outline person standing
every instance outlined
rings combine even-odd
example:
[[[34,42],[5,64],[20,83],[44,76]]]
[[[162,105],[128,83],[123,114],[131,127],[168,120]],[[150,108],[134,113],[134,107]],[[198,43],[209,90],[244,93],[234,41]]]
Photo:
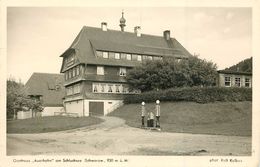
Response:
[[[156,127],[159,128],[160,128],[160,120],[159,122],[160,116],[160,101],[158,100],[156,100],[156,108],[155,106],[156,112]]]
[[[145,111],[146,113],[145,108],[145,102],[142,102],[141,105],[141,115],[142,123],[142,127],[146,126],[144,125]]]

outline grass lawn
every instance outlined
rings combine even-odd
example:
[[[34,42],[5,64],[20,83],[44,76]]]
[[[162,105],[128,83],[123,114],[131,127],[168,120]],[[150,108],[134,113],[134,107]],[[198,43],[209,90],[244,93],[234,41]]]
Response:
[[[201,104],[192,102],[169,102],[161,103],[161,115],[160,120],[161,126],[163,131],[170,132],[182,132],[186,133],[209,134],[225,135],[248,136],[252,136],[252,102],[247,101],[245,102],[218,102],[205,104]],[[112,116],[116,116],[125,119],[128,125],[134,127],[141,127],[141,104],[129,104],[121,107],[115,111],[109,114]],[[155,103],[150,103],[146,105],[146,111],[150,110],[155,111]]]
[[[93,117],[81,117],[77,118],[73,117],[55,116],[51,116],[49,117],[45,117],[33,118],[21,120],[17,120],[7,121],[7,133],[38,133],[51,132],[67,130],[91,125],[101,123],[103,120],[99,118]]]

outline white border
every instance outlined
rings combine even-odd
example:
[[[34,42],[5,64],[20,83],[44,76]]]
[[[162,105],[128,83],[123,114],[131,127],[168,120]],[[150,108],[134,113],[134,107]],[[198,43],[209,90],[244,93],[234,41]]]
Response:
[[[259,101],[260,84],[259,77],[259,66],[260,46],[260,5],[259,0],[180,0],[167,0],[163,1],[151,0],[100,0],[93,1],[87,0],[7,0],[9,1],[0,0],[0,13],[1,11],[0,20],[0,29],[1,33],[0,46],[0,81],[0,110],[1,112],[0,117],[1,121],[0,130],[1,135],[0,146],[1,153],[0,160],[0,166],[24,166],[28,167],[33,166],[76,166],[104,166],[104,164],[96,163],[92,163],[88,164],[84,163],[69,163],[65,164],[63,163],[59,164],[43,163],[34,164],[24,163],[12,163],[14,156],[6,156],[6,127],[5,120],[6,116],[5,107],[6,73],[6,8],[12,6],[29,6],[33,7],[39,6],[44,7],[57,6],[61,7],[72,6],[98,7],[105,6],[110,7],[114,6],[130,7],[138,6],[153,7],[163,7],[167,6],[178,7],[251,7],[253,8],[253,52],[253,90],[253,119],[252,156],[244,157],[223,157],[226,158],[237,158],[242,160],[242,163],[209,163],[210,158],[222,158],[218,156],[210,157],[212,156],[142,156],[123,156],[130,161],[127,164],[117,163],[106,164],[106,166],[157,166],[197,166],[201,167],[206,166],[215,166],[236,167],[240,166],[247,167],[255,167],[259,165],[259,142],[260,144],[259,135],[260,130],[259,115],[260,104]],[[37,158],[74,158],[78,158],[85,159],[83,158],[104,159],[113,157],[122,158],[122,156],[93,156],[86,155],[82,156],[71,156],[37,156]],[[22,158],[27,159],[32,159],[36,157],[24,156],[15,156],[16,159]]]

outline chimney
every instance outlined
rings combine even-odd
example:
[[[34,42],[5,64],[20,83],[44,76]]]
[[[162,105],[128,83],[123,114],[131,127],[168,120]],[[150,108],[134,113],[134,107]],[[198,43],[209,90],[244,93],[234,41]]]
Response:
[[[166,40],[170,40],[170,30],[165,30],[163,33],[163,35],[165,39]]]
[[[102,22],[101,25],[102,32],[103,31],[107,31],[107,23],[106,22]]]
[[[137,37],[141,37],[141,27],[139,26],[135,26],[134,29],[134,33],[136,33]]]

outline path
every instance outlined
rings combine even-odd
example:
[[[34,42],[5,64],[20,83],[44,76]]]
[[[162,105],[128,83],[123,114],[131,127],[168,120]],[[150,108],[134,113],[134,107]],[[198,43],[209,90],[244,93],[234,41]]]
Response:
[[[157,132],[130,127],[125,124],[125,121],[119,118],[106,116],[101,118],[106,120],[100,124],[82,128],[58,132],[35,134],[7,134],[7,155],[49,155],[47,154],[55,155],[80,155],[84,154],[93,155],[223,155],[250,155],[251,145],[251,137],[228,136],[214,135],[189,134],[181,133],[175,133]]]

